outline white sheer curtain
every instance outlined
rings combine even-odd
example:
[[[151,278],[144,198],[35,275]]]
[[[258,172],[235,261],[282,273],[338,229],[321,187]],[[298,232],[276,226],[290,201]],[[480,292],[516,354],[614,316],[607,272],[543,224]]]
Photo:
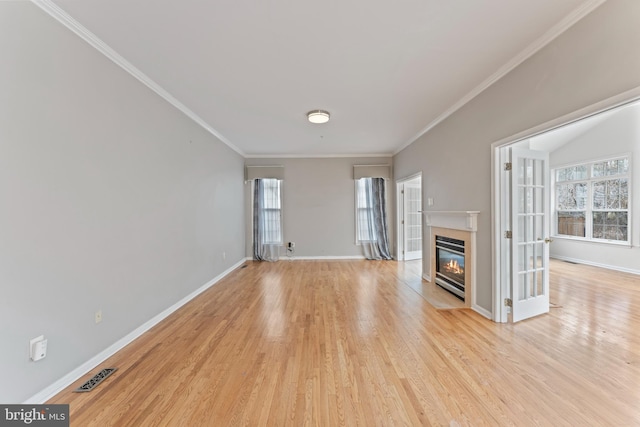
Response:
[[[391,259],[389,249],[387,229],[386,206],[385,183],[384,178],[362,178],[358,180],[357,191],[358,239],[363,248],[365,258],[374,260]]]
[[[279,258],[279,251],[282,244],[281,203],[281,181],[277,179],[254,179],[254,186],[253,213],[253,245],[254,259],[268,261],[277,261]]]

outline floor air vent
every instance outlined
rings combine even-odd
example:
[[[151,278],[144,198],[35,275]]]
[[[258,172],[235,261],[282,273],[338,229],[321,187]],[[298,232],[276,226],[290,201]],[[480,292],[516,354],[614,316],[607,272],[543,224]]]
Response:
[[[116,368],[105,368],[99,372],[93,377],[86,382],[81,386],[73,392],[87,392],[91,391],[101,383],[105,379],[118,369]]]

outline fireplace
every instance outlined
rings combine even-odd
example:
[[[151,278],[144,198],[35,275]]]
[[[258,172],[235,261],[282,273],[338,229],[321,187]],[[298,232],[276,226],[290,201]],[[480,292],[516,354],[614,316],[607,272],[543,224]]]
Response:
[[[475,289],[476,285],[476,237],[479,211],[429,211],[424,213],[430,244],[430,253],[429,274],[425,274],[424,279],[439,287],[438,291],[445,290],[464,302],[464,306],[477,310],[482,310],[477,306]],[[490,313],[481,312],[487,317],[491,317]]]
[[[465,300],[465,241],[453,238],[437,235],[435,237],[435,262],[436,276],[435,283],[450,292],[463,301]]]

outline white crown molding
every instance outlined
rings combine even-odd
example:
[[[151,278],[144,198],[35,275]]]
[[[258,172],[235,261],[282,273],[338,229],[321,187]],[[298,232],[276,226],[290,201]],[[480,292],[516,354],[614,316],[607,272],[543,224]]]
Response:
[[[454,113],[501,78],[534,54],[581,19],[607,0],[589,0],[575,10],[531,44],[479,85],[441,114],[424,128],[393,152],[389,154],[319,154],[315,155],[303,154],[287,154],[283,155],[267,154],[246,154],[200,117],[114,50],[94,34],[50,0],[30,0],[34,4],[77,35],[82,39],[168,102],[180,111],[233,150],[245,158],[342,158],[365,157],[391,157],[397,154]]]
[[[393,157],[393,153],[384,153],[370,154],[364,153],[366,154],[245,154],[244,157],[247,158],[314,158],[384,158],[389,158]]]
[[[602,4],[608,0],[589,0],[574,10],[509,61],[488,78],[473,89],[457,102],[450,107],[437,117],[424,128],[393,152],[394,156],[403,150],[440,123],[446,119],[473,99],[489,87],[525,61],[568,29]]]
[[[113,62],[149,88],[176,108],[203,128],[243,157],[245,156],[244,152],[232,143],[195,113],[155,82],[149,77],[120,55],[94,34],[50,0],[30,0],[37,6],[70,30]]]

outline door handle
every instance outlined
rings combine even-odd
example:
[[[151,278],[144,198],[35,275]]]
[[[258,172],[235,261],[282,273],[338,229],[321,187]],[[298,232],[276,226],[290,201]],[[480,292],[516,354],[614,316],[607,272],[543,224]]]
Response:
[[[553,239],[549,238],[545,238],[544,241],[547,244],[551,243],[552,241],[553,243]]]

